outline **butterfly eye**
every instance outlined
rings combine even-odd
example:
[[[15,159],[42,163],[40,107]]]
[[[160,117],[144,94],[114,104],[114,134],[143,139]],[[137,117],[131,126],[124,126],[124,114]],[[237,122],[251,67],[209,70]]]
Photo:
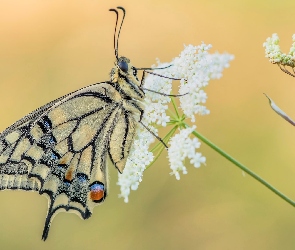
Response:
[[[128,71],[128,64],[124,61],[120,61],[118,64],[119,68],[124,72],[127,73]]]

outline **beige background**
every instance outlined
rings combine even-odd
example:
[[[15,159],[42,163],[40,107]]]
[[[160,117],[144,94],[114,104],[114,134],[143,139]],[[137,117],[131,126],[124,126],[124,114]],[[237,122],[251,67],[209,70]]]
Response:
[[[4,129],[15,121],[34,109],[60,96],[89,84],[106,80],[114,61],[113,44],[114,14],[107,12],[109,8],[121,5],[127,9],[127,16],[120,39],[120,54],[127,56],[139,67],[150,66],[157,57],[164,61],[170,60],[182,50],[184,44],[198,45],[202,41],[213,44],[213,51],[234,53],[235,59],[221,80],[212,82],[206,90],[209,97],[207,104],[212,113],[208,116],[198,118],[197,123],[200,132],[286,194],[295,200],[295,162],[294,149],[295,129],[271,111],[263,92],[269,94],[281,108],[295,118],[295,79],[283,73],[265,59],[262,44],[274,31],[280,35],[282,49],[287,52],[291,44],[291,35],[295,33],[294,22],[295,1],[244,1],[240,0],[208,1],[135,0],[117,1],[73,1],[1,0],[0,5],[0,130]],[[8,191],[0,192],[0,249],[213,249],[294,249],[295,209],[248,176],[243,177],[242,172],[203,144],[202,151],[207,158],[207,166],[195,169],[188,165],[189,174],[177,181],[170,176],[166,155],[147,171],[138,191],[132,193],[129,204],[124,204],[122,199],[118,199],[117,175],[114,167],[110,168],[111,193],[104,205],[96,208],[92,217],[87,221],[83,221],[73,214],[60,213],[53,222],[48,240],[44,243],[40,240],[47,208],[47,200],[35,193]]]

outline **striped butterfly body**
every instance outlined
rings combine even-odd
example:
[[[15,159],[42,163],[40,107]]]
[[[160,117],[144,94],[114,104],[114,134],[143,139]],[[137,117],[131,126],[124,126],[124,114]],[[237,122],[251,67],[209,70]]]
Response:
[[[116,168],[122,173],[134,138],[137,125],[140,121],[143,114],[143,108],[141,102],[145,95],[142,86],[142,81],[138,81],[136,68],[131,65],[130,60],[124,57],[118,57],[118,39],[126,11],[122,7],[118,7],[124,14],[118,35],[114,40],[115,54],[117,59],[110,75],[110,80],[88,86],[57,99],[39,108],[13,124],[0,134],[0,190],[8,189],[34,191],[45,195],[48,199],[48,211],[43,232],[42,239],[46,240],[52,220],[57,213],[63,211],[74,212],[84,219],[90,218],[94,207],[105,200],[107,193],[107,168],[106,163],[108,156]],[[110,9],[116,13],[118,18],[118,10]]]

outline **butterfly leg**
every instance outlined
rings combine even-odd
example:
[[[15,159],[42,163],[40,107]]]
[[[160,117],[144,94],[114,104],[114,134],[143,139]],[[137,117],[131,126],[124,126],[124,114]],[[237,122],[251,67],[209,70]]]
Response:
[[[143,74],[141,80],[140,86],[141,88],[144,84],[145,79],[145,75],[146,71],[144,69]]]
[[[150,129],[150,128],[140,121],[141,125],[150,133],[163,144],[166,149],[168,149],[168,147],[164,141],[151,130]]]

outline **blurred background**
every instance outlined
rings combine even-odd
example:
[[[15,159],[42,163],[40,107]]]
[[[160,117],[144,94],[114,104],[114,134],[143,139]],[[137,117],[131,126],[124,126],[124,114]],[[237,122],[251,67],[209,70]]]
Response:
[[[258,1],[226,0],[221,1],[189,0],[176,1],[166,0],[76,1],[1,0],[0,8],[0,131],[4,129],[29,112],[50,101],[72,91],[93,83],[108,80],[110,70],[114,63],[113,38],[115,15],[107,10],[120,5],[126,7],[127,15],[120,38],[120,54],[129,57],[136,67],[149,67],[158,57],[162,61],[169,61],[180,53],[184,44],[199,45],[202,41],[214,45],[211,51],[227,52],[235,55],[235,59],[225,71],[221,80],[212,81],[206,89],[208,95],[207,106],[212,114],[197,118],[198,131],[242,163],[264,178],[291,198],[295,199],[295,156],[294,151],[295,129],[272,111],[263,93],[267,93],[282,109],[295,119],[295,79],[281,72],[277,66],[270,64],[264,56],[263,42],[274,33],[279,33],[282,50],[288,53],[294,32],[294,1],[262,0]],[[243,176],[241,171],[205,145],[200,150],[207,158],[207,164],[198,169],[188,165],[188,173],[178,181],[171,175],[165,153],[157,163],[146,172],[138,191],[132,192],[128,205],[118,198],[117,174],[114,168],[110,166],[110,193],[104,205],[95,208],[93,216],[84,222],[74,214],[61,213],[54,219],[48,239],[45,243],[40,240],[47,210],[47,200],[36,193],[17,191],[0,191],[0,249],[219,249],[295,249],[295,209],[249,176]]]

